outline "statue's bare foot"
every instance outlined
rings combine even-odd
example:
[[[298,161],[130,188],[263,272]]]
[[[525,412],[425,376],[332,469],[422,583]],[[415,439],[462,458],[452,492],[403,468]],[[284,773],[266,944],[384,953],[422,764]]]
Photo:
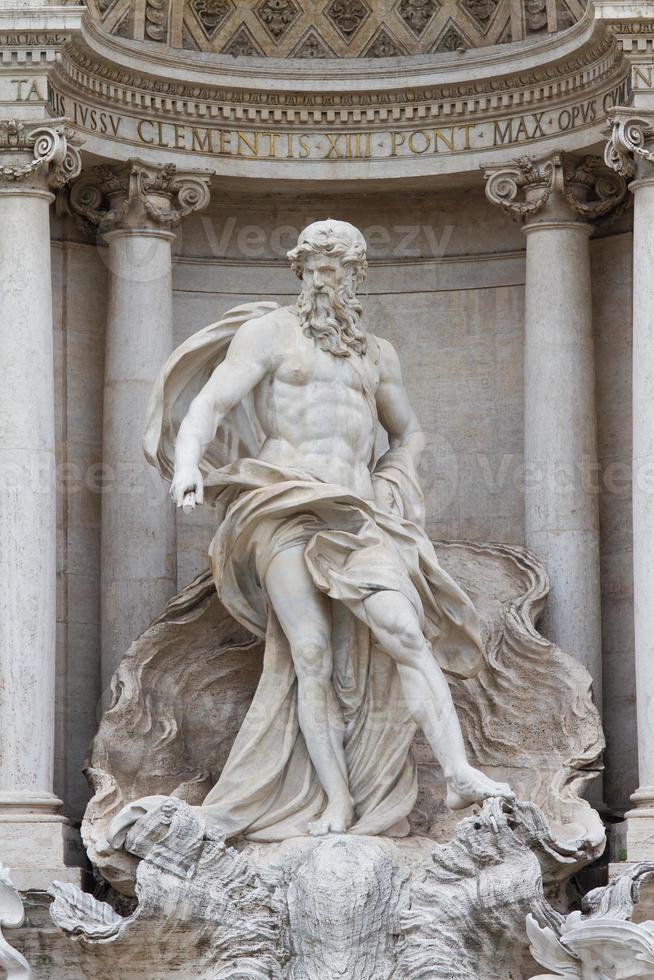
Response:
[[[474,804],[482,804],[487,798],[498,797],[514,801],[515,795],[508,783],[496,782],[471,766],[467,765],[458,769],[448,780],[447,805],[452,810],[459,810],[464,809]]]
[[[354,808],[350,799],[344,800],[335,800],[329,803],[319,818],[308,825],[309,834],[313,836],[321,836],[333,833],[338,834],[346,832],[354,821]]]

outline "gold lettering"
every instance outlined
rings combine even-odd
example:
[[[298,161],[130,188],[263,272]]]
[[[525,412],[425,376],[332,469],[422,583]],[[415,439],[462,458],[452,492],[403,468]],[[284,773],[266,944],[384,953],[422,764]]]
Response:
[[[224,130],[219,130],[219,154],[226,155],[231,153],[231,149],[232,133]]]
[[[400,132],[395,131],[391,133],[391,156],[394,157],[398,155],[398,150],[405,142],[405,135]]]
[[[176,123],[173,124],[174,136],[174,148],[179,149],[186,149],[186,137],[185,126]]]
[[[306,159],[310,154],[310,148],[307,142],[307,136],[304,134],[300,134],[298,138],[300,149],[300,159]]]
[[[327,133],[325,135],[330,145],[326,158],[326,159],[335,158],[342,158],[337,145],[337,144],[342,134],[333,134]]]
[[[445,145],[448,150],[453,151],[454,149],[454,128],[450,126],[450,134],[448,138],[441,129],[434,129],[435,149],[437,153],[439,149],[438,141],[441,140]]]
[[[424,130],[418,130],[411,133],[409,137],[408,145],[411,152],[418,155],[427,151],[431,145],[431,141],[428,133]],[[422,146],[416,146],[416,137],[421,137],[423,141]]]
[[[192,150],[202,152],[210,152],[212,149],[211,131],[205,127],[203,131],[204,134],[201,138],[199,127],[191,126]]]
[[[244,132],[237,131],[238,146],[237,147],[237,155],[244,155],[242,148],[244,145],[254,157],[258,157],[259,153],[258,139],[259,133],[257,132],[251,133],[252,139],[248,138]]]
[[[147,138],[144,134],[143,130],[145,126],[153,126],[152,121],[146,119],[142,119],[138,121],[137,129],[137,133],[138,137],[143,143],[148,144],[154,144],[155,142],[154,138]]]
[[[634,88],[652,88],[653,71],[652,66],[634,65],[632,68],[632,83]]]

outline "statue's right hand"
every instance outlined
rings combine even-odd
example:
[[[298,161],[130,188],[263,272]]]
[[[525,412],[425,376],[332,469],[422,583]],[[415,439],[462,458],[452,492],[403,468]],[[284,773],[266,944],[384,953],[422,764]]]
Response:
[[[194,509],[195,505],[203,503],[203,476],[198,466],[181,469],[176,468],[170,490],[171,496],[179,508],[184,507],[185,511]]]

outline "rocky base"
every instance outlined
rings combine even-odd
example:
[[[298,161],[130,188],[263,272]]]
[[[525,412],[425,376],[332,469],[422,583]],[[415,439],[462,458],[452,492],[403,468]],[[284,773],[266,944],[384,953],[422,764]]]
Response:
[[[171,799],[139,821],[129,830],[124,849],[139,859],[136,884],[138,906],[127,916],[64,883],[53,886],[52,916],[78,954],[75,970],[35,972],[35,977],[105,980],[120,975],[123,980],[164,980],[193,976],[210,980],[282,978],[293,980],[407,980],[412,977],[488,980],[521,980],[540,972],[530,953],[525,924],[530,912],[541,926],[555,929],[560,918],[544,896],[589,857],[582,842],[556,843],[535,804],[489,800],[478,815],[462,820],[451,843],[434,846],[420,838],[396,841],[348,835],[290,841],[282,845],[248,845],[241,853],[225,844],[221,834],[209,827],[182,801]]]

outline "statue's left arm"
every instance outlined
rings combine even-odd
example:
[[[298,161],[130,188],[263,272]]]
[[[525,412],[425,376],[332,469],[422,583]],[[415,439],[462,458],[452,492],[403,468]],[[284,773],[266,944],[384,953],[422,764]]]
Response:
[[[416,466],[425,447],[425,438],[416,414],[409,401],[408,394],[404,385],[398,355],[390,343],[384,340],[378,339],[380,350],[380,382],[376,396],[379,419],[387,433],[391,450],[399,448],[406,449],[411,455]]]

